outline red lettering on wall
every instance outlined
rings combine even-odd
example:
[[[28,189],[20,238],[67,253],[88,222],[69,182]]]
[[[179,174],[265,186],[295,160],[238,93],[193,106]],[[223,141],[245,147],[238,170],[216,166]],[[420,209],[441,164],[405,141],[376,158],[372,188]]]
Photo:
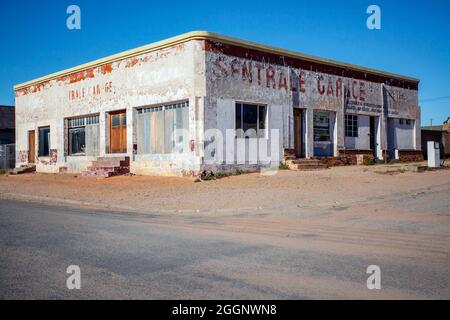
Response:
[[[296,92],[297,90],[296,86],[295,85],[295,76],[294,78],[295,74],[294,71],[291,71],[290,74],[290,89],[292,92]]]
[[[358,98],[356,91],[356,89],[357,81],[353,80],[352,83],[352,95],[353,99],[357,100]]]
[[[228,76],[228,72],[224,63],[224,58],[221,56],[219,56],[214,63],[220,71],[221,74],[216,74],[219,76],[224,76],[224,77]]]
[[[244,82],[247,78],[249,82],[252,83],[253,74],[252,69],[252,63],[250,62],[248,62],[248,68],[246,63],[245,61],[242,65],[242,79]]]
[[[360,95],[360,101],[365,101],[365,83],[363,82],[361,82],[359,83],[360,87],[359,93]]]
[[[285,75],[281,72],[279,78],[279,89],[280,89],[284,88],[287,92],[288,88],[287,79]]]
[[[339,97],[340,95],[341,90],[342,92],[342,81],[339,77],[336,81],[336,97]]]
[[[275,74],[275,70],[272,66],[268,66],[266,70],[266,85],[268,88],[272,86],[275,90],[276,87]],[[271,84],[272,82],[272,85]]]
[[[317,83],[317,88],[320,95],[323,95],[325,92],[325,86],[323,85],[321,85],[321,77],[322,79],[321,75],[319,78],[318,76]]]
[[[258,85],[261,85],[261,72],[262,68],[261,64],[257,63],[256,65],[257,71],[257,75]]]
[[[231,76],[234,77],[235,75],[239,75],[239,70],[240,72],[239,68],[240,62],[238,59],[233,59],[231,63]]]
[[[303,93],[305,92],[305,86],[304,88],[305,81],[303,80],[304,72],[300,70],[299,74],[298,78],[299,76],[299,82],[298,80],[299,86],[299,91]]]
[[[331,79],[328,79],[327,92],[327,96],[332,95],[330,96],[334,96],[334,90],[333,86],[332,81]]]

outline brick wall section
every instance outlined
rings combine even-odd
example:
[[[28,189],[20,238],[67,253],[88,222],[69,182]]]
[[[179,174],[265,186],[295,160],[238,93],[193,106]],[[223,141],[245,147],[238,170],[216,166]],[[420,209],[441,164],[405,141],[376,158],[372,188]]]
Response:
[[[399,161],[402,162],[419,162],[424,160],[423,154],[422,151],[418,150],[399,150]]]
[[[325,164],[331,167],[336,166],[359,165],[365,160],[374,160],[373,151],[371,150],[339,150],[339,157],[324,157],[316,158],[323,164]],[[419,162],[424,160],[423,156],[422,151],[418,150],[403,150],[399,152],[399,162]],[[287,158],[296,153],[291,149],[285,149],[285,157]],[[386,157],[388,162],[391,160],[390,153],[386,150]],[[358,155],[360,159],[358,162]]]

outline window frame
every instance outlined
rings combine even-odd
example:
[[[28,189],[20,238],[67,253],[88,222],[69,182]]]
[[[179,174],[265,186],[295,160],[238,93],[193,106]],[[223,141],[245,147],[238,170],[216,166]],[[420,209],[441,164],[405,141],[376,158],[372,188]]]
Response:
[[[326,111],[318,110],[314,110],[313,115],[313,137],[314,143],[319,142],[327,142],[327,143],[331,142],[331,117],[330,112]],[[316,126],[316,116],[318,113],[327,114],[328,121],[328,125],[327,127],[321,126]],[[321,140],[317,138],[320,135],[317,133],[321,131],[326,132],[326,134],[321,134],[320,136],[324,137],[328,137],[328,140]]]
[[[359,136],[359,126],[358,121],[359,123],[359,119],[358,115],[352,114],[345,114],[344,117],[344,125],[345,137],[354,138],[358,138]]]
[[[267,104],[251,102],[239,101],[235,101],[234,106],[235,115],[234,118],[234,122],[235,138],[256,139],[268,139],[269,116],[269,109]],[[256,137],[251,137],[247,135],[243,132],[244,136],[238,135],[237,130],[244,130],[243,125],[244,127],[244,105],[253,106],[257,106],[256,112],[257,116],[256,121]],[[261,121],[260,116],[260,108],[264,108],[265,111],[264,128],[260,128]],[[240,128],[237,127],[238,123],[237,122],[237,110],[239,104],[240,106]],[[262,130],[264,130],[262,135],[261,132]]]
[[[38,127],[38,157],[44,157],[42,158],[49,157],[50,157],[51,143],[51,129],[50,125],[46,125],[48,126],[44,126]],[[41,151],[41,130],[45,130],[43,129],[48,129],[47,137],[48,153],[49,154],[42,154]]]
[[[72,153],[71,136],[71,130],[75,129],[79,129],[83,128],[85,131],[85,146],[86,144],[86,127],[89,125],[100,125],[100,114],[92,114],[88,115],[78,116],[67,118],[67,137],[68,141],[67,146],[67,155],[73,157],[82,156],[86,156],[86,151],[78,153]]]
[[[183,130],[189,131],[191,126],[190,122],[190,118],[191,106],[189,99],[183,100],[178,100],[170,102],[158,104],[143,106],[134,108],[137,116],[136,118],[143,114],[155,112],[156,113],[163,112],[163,117],[166,118],[166,111],[181,109],[187,109],[187,128],[183,128]],[[189,152],[189,146],[183,146],[183,151],[180,153],[175,152],[177,142],[172,141],[172,152],[168,153],[165,150],[165,144],[164,147],[164,152],[160,153],[140,153],[138,144],[136,151],[138,155],[157,155],[184,154]],[[189,140],[189,136],[185,136],[187,137],[183,137],[183,143],[187,144]],[[164,123],[163,138],[160,138],[165,142],[165,121]],[[136,131],[138,126],[136,123]],[[172,130],[176,130],[175,126]],[[128,121],[128,119],[125,120]]]

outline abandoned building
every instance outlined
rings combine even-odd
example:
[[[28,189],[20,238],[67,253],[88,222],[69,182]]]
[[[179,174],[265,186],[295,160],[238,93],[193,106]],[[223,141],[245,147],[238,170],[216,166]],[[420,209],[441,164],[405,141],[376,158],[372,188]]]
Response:
[[[86,175],[109,176],[129,172],[136,174],[194,176],[206,171],[221,171],[275,167],[286,157],[296,165],[313,161],[334,165],[356,163],[357,155],[379,160],[389,159],[408,160],[421,159],[420,114],[418,103],[418,86],[420,80],[281,49],[207,32],[188,33],[56,73],[15,86],[17,132],[16,143],[17,165],[35,164],[37,172],[82,172]]]

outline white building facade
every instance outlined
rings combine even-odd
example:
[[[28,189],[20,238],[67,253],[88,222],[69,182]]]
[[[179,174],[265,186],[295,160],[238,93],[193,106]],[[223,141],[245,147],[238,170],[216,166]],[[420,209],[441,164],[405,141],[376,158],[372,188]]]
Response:
[[[206,171],[224,171],[265,167],[277,167],[287,153],[300,158],[338,158],[344,155],[369,154],[380,160],[408,155],[420,155],[420,111],[418,105],[418,80],[301,54],[206,32],[193,32],[116,55],[15,86],[16,108],[16,143],[17,165],[34,163],[38,172],[84,172],[98,158],[126,157],[129,161],[129,170],[134,174],[196,176]]]

